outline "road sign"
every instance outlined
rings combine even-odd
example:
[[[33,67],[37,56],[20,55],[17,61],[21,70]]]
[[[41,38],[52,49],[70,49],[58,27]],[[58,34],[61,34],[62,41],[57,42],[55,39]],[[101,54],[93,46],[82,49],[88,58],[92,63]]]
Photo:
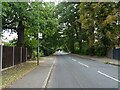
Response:
[[[43,34],[42,33],[38,33],[38,36],[41,40],[43,38]]]

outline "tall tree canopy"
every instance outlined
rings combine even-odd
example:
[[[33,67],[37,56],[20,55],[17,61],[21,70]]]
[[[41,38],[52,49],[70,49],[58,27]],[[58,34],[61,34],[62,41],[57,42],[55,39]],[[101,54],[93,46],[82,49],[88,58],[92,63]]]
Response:
[[[87,2],[73,3],[68,2],[64,3],[62,2],[57,5],[57,10],[59,22],[60,30],[63,30],[63,36],[66,36],[64,40],[62,41],[64,42],[63,47],[68,47],[67,49],[71,52],[84,54],[95,55],[106,55],[107,50],[114,47],[119,46],[120,41],[119,40],[119,28],[118,28],[120,24],[119,21],[119,14],[118,14],[120,11],[120,2]],[[71,48],[69,47],[70,45],[71,47]]]
[[[11,30],[11,32],[17,32],[18,36],[17,42],[17,46],[23,47],[26,46],[30,52],[34,52],[32,51],[37,48],[38,42],[38,34],[39,32],[43,33],[43,38],[40,42],[40,46],[42,51],[47,55],[48,55],[58,49],[62,49],[66,51],[68,51],[72,53],[87,54],[92,55],[106,55],[108,49],[115,47],[120,46],[120,29],[119,31],[120,25],[120,2],[64,2],[58,3],[56,6],[54,3],[36,2],[15,2],[5,2],[1,4],[3,5],[2,12],[3,10],[2,17],[2,24],[3,30]]]
[[[33,52],[33,49],[37,48],[38,44],[38,32],[43,33],[43,40],[40,40],[40,42],[41,46],[40,46],[43,51],[48,52],[49,50],[54,51],[55,47],[56,49],[56,44],[53,44],[53,43],[55,40],[58,23],[56,18],[54,17],[54,13],[55,7],[54,3],[36,2],[3,2],[2,5],[3,5],[2,12],[2,24],[3,30],[8,30],[12,32],[17,32],[18,37],[17,42],[17,46],[22,47],[26,46],[30,52]],[[54,41],[53,39],[54,37]]]

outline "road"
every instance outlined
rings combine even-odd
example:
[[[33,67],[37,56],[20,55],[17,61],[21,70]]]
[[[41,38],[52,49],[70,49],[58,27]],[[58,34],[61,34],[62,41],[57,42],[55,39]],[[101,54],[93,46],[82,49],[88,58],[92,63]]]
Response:
[[[105,64],[101,62],[95,61],[90,60],[81,58],[77,56],[69,54],[63,54],[65,55],[60,54],[62,55],[56,55],[56,59],[54,67],[49,80],[47,86],[47,88],[118,88],[118,87],[120,80],[118,78],[118,67],[116,66]]]

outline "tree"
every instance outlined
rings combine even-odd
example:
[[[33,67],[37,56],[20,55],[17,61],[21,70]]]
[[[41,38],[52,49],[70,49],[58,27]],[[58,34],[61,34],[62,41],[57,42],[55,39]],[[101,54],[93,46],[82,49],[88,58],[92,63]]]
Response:
[[[116,39],[117,34],[114,34],[119,30],[115,27],[117,27],[117,21],[116,12],[118,12],[116,7],[118,3],[110,2],[111,3],[103,2],[101,3],[81,3],[80,8],[80,21],[82,24],[82,28],[86,34],[87,36],[88,34],[88,41],[87,41],[89,45],[89,47],[90,51],[92,51],[92,49],[90,49],[91,48],[93,47],[93,51],[94,50],[97,51],[94,49],[100,48],[102,48],[98,50],[102,50],[101,49],[104,51],[100,53],[106,52],[103,54],[105,55],[107,51],[107,48],[110,48],[115,46],[116,42],[115,37]],[[93,55],[94,55],[94,52],[92,52],[89,53]],[[94,10],[94,14],[93,12]]]
[[[116,2],[86,2],[62,2],[55,6],[55,4],[53,3],[36,2],[28,3],[27,2],[21,3],[23,2],[15,3],[10,2],[6,3],[3,3],[3,11],[2,18],[3,22],[2,22],[4,31],[5,30],[9,29],[13,32],[17,32],[18,36],[17,46],[23,46],[23,42],[27,48],[28,47],[31,52],[37,48],[38,42],[37,43],[38,37],[38,33],[43,33],[43,38],[40,42],[40,47],[43,52],[47,55],[52,54],[55,50],[59,49],[63,49],[70,52],[75,53],[94,55],[96,55],[96,53],[100,55],[105,55],[107,51],[107,49],[120,45],[120,35],[119,37],[120,32],[119,28],[120,20],[119,16],[120,8],[120,2],[116,3]]]
[[[59,27],[59,32],[63,32],[63,35],[61,35],[62,37],[63,38],[64,38],[64,40],[60,37],[60,38],[61,42],[63,40],[62,44],[65,43],[66,42],[68,44],[66,47],[66,43],[65,46],[66,48],[73,53],[75,52],[75,50],[74,46],[75,42],[78,38],[77,34],[78,36],[78,29],[76,27],[76,23],[75,25],[77,19],[78,20],[79,18],[79,3],[71,3],[73,2],[63,3],[64,2],[60,3],[57,5],[57,10],[56,8],[57,12],[56,13],[58,17],[59,21],[59,25],[60,29]],[[65,40],[65,41],[64,43],[64,41]]]
[[[113,2],[92,2],[88,2],[72,3],[74,2],[68,3],[62,3],[64,2],[57,4],[57,13],[59,21],[59,31],[64,33],[60,34],[61,35],[65,37],[58,39],[62,41],[62,42],[60,46],[64,47],[62,48],[66,48],[73,53],[78,53],[76,50],[79,50],[79,53],[84,54],[95,55],[97,53],[101,55],[106,55],[107,51],[107,49],[114,47],[117,45],[119,45],[119,28],[118,30],[119,24],[119,2]],[[64,42],[64,45],[61,45],[63,44]],[[79,46],[78,44],[79,42]]]
[[[17,32],[18,35],[17,46],[22,47],[24,46],[24,31],[26,26],[25,26],[27,22],[28,22],[30,18],[29,17],[30,7],[28,3],[26,2],[21,2],[23,3],[19,2],[16,3],[12,2],[3,2],[2,5],[3,5],[2,12],[3,12],[2,15],[2,28],[5,30],[9,29],[10,30],[12,31],[10,32]]]
[[[42,32],[44,36],[43,35],[43,40],[41,41],[40,42],[42,46],[40,46],[40,47],[48,52],[50,51],[48,50],[53,50],[52,53],[56,47],[56,44],[53,43],[55,39],[53,41],[53,38],[57,37],[57,35],[56,33],[58,24],[57,23],[57,19],[52,17],[54,17],[54,11],[55,7],[54,3],[34,2],[29,3],[27,2],[21,2],[17,3],[13,2],[7,2],[3,3],[3,13],[2,17],[3,21],[2,26],[3,24],[3,29],[6,30],[8,29],[12,31],[10,32],[17,32],[18,35],[17,46],[26,46],[31,53],[38,47],[38,33],[41,32]],[[44,48],[42,47],[44,46]]]

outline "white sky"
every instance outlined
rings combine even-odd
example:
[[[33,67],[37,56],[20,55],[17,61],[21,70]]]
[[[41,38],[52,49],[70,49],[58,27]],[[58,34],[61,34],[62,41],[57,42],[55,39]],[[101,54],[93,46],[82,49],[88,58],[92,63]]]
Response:
[[[2,41],[4,42],[8,42],[12,40],[17,38],[17,33],[13,33],[11,34],[10,32],[4,31],[2,35],[3,35]]]

